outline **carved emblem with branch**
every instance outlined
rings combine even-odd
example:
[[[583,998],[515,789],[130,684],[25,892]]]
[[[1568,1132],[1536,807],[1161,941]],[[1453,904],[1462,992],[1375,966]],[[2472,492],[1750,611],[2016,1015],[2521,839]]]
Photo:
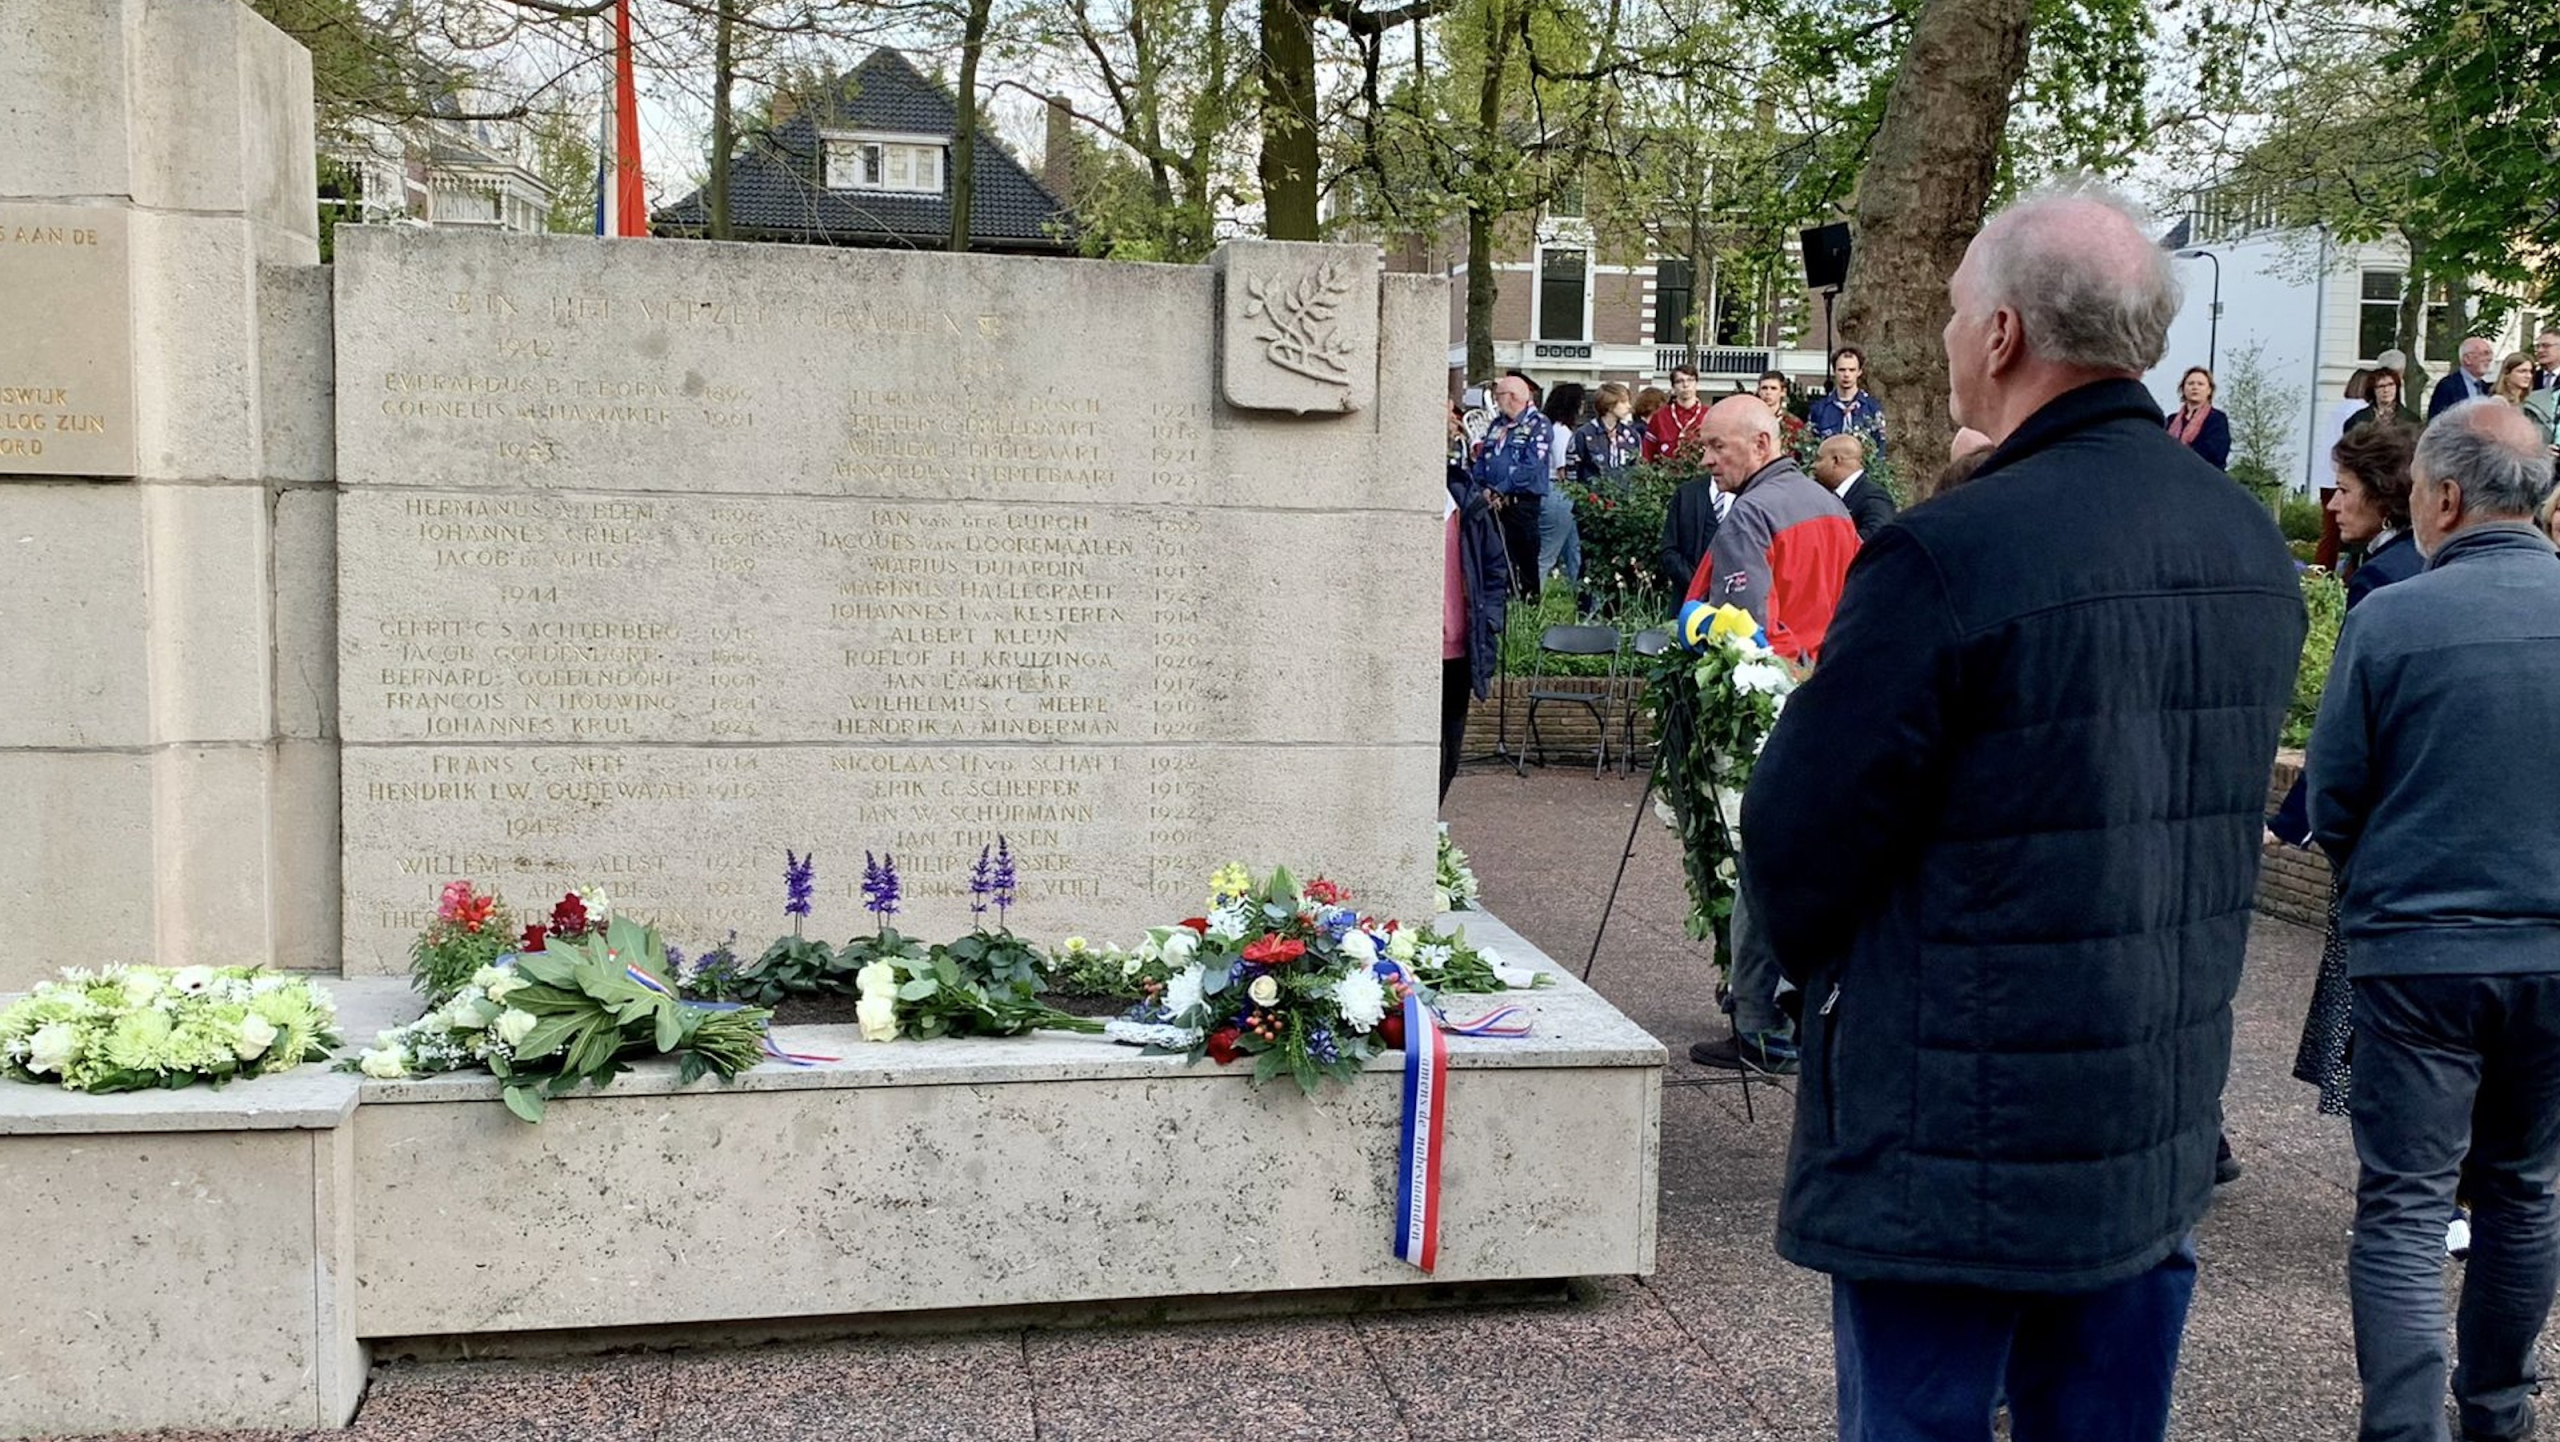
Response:
[[[1288,282],[1276,277],[1247,279],[1244,317],[1262,321],[1254,333],[1270,362],[1294,373],[1327,384],[1350,386],[1350,365],[1354,349],[1339,333],[1337,315],[1352,283],[1349,268],[1339,262],[1329,262]]]

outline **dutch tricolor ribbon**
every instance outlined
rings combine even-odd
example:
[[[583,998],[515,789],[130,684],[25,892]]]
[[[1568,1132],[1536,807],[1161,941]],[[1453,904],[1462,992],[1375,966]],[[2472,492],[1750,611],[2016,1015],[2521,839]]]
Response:
[[[1402,1111],[1397,1210],[1396,1256],[1427,1273],[1436,1267],[1440,1213],[1440,1163],[1446,1105],[1445,1082],[1447,1046],[1433,1011],[1416,991],[1404,997],[1405,1071]]]
[[[778,1047],[767,1033],[759,1038],[761,1050],[767,1057],[791,1066],[805,1067],[841,1060],[835,1056],[789,1052]],[[676,994],[654,976],[635,965],[626,964],[626,977],[634,983],[658,995],[672,997]],[[740,1004],[696,1001],[682,1001],[682,1006],[699,1011],[733,1011],[741,1009]]]
[[[1464,1036],[1515,1038],[1529,1036],[1533,1020],[1524,1009],[1516,1005],[1506,1005],[1473,1020],[1465,1022],[1452,1021],[1443,1015],[1440,1019],[1442,1027],[1448,1034]]]

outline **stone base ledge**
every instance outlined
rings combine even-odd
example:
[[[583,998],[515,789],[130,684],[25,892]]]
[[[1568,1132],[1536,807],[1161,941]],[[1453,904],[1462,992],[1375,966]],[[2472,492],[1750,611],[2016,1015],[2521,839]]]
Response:
[[[11,1365],[0,1374],[0,1437],[150,1428],[342,1426],[362,1392],[366,1338],[583,1338],[629,1346],[630,1328],[839,1329],[994,1308],[1147,1311],[1429,1292],[1456,1286],[1522,1287],[1654,1270],[1664,1047],[1493,917],[1460,913],[1473,941],[1557,978],[1554,988],[1446,1001],[1455,1017],[1516,1003],[1535,1019],[1529,1039],[1450,1038],[1440,1266],[1428,1277],[1392,1256],[1401,1063],[1383,1057],[1353,1083],[1306,1097],[1291,1083],[1071,1035],[868,1045],[847,1027],[784,1028],[785,1046],[842,1058],[810,1069],[767,1063],[726,1084],[682,1086],[658,1063],[555,1102],[539,1126],[512,1117],[485,1076],[374,1082],[316,1068],[209,1089],[97,1098],[11,1083],[0,1087],[0,1208],[47,1241],[6,1325]],[[351,1045],[421,1009],[400,978],[353,978],[333,986]]]

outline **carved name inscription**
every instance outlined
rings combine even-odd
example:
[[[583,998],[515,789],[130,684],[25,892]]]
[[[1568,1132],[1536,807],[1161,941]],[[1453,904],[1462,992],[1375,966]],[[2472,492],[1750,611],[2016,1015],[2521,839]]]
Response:
[[[753,948],[778,928],[782,848],[822,856],[818,926],[832,936],[859,925],[859,853],[895,853],[908,885],[901,925],[926,936],[965,928],[967,864],[1002,834],[1032,881],[1014,922],[1032,935],[1119,937],[1196,908],[1207,871],[1224,861],[1319,863],[1391,911],[1416,911],[1428,895],[1438,495],[1427,466],[1392,510],[1305,504],[1309,481],[1277,471],[1235,474],[1212,395],[1209,292],[1196,274],[1160,267],[1031,268],[970,258],[737,253],[671,245],[596,248],[475,236],[342,237],[339,267],[339,677],[347,967],[392,971],[444,878],[468,875],[530,906],[592,881],[693,949],[735,930]],[[1067,363],[1108,327],[1120,365]],[[1085,276],[1136,289],[1116,306],[1086,293]],[[1315,483],[1366,469],[1351,447]]]

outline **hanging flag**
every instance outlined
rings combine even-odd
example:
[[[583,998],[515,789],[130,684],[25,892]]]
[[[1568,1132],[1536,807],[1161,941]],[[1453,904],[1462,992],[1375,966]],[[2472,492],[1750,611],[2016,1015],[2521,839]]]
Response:
[[[625,236],[648,236],[647,206],[641,159],[639,122],[630,21],[630,0],[619,0],[616,6],[615,117],[615,169],[618,221],[614,234]]]

